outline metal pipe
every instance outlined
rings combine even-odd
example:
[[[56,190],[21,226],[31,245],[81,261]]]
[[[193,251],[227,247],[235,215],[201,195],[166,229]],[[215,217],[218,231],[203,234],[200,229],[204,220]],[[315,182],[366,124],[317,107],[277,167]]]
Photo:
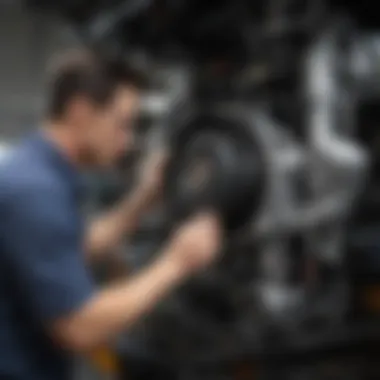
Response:
[[[310,181],[316,193],[326,192],[325,186],[319,184],[326,183],[329,187],[329,177],[334,176],[334,180],[330,184],[336,190],[345,185],[349,178],[352,185],[359,186],[363,179],[361,175],[366,167],[367,161],[365,153],[352,136],[355,126],[353,114],[356,108],[356,99],[345,92],[350,90],[344,89],[344,84],[340,82],[341,74],[339,40],[336,30],[330,29],[322,35],[310,51],[306,60],[305,81],[305,91],[308,104],[306,125],[308,129],[308,142],[311,153],[312,167]],[[346,190],[351,194],[356,194],[352,187]],[[338,186],[340,181],[342,185]]]
[[[367,173],[367,155],[352,136],[354,131],[355,124],[354,113],[356,109],[356,99],[352,94],[354,89],[345,87],[345,82],[342,81],[342,72],[349,67],[349,62],[344,62],[347,67],[343,67],[343,54],[340,42],[346,30],[340,30],[339,25],[327,30],[312,47],[306,59],[305,78],[305,90],[308,108],[306,121],[309,151],[309,180],[312,197],[316,200],[325,200],[326,202],[318,202],[315,209],[309,209],[304,216],[306,224],[314,219],[313,214],[325,212],[334,216],[327,227],[330,232],[324,239],[320,238],[318,227],[309,234],[309,247],[329,261],[335,261],[341,257],[341,243],[347,218],[347,214],[350,210],[353,202],[364,184],[364,180]]]
[[[369,100],[380,96],[380,33],[371,33],[373,34],[368,34],[357,37],[352,50],[351,59],[351,72],[355,79],[360,96],[362,100]]]

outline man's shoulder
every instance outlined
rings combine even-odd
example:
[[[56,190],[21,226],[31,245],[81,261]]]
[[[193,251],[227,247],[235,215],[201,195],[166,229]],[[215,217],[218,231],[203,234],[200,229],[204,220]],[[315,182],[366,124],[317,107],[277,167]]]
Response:
[[[37,193],[41,194],[58,193],[60,187],[56,177],[47,165],[40,158],[26,143],[22,143],[9,151],[0,164],[0,197],[32,196]]]

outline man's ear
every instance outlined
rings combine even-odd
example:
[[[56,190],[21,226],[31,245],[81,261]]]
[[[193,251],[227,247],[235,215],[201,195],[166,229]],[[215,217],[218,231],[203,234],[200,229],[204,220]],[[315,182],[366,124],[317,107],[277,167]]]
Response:
[[[95,110],[93,105],[91,104],[89,100],[82,96],[75,96],[70,102],[68,106],[68,110],[67,114],[69,118],[70,123],[78,127],[88,125],[91,121]]]

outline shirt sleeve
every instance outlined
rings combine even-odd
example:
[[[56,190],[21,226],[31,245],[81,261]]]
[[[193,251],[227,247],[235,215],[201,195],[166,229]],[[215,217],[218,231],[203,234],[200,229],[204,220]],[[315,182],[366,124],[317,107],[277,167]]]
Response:
[[[22,192],[13,194],[13,201],[8,204],[4,229],[2,226],[4,249],[4,259],[12,273],[13,282],[29,310],[43,322],[50,322],[73,313],[82,307],[92,296],[94,285],[85,265],[82,249],[82,237],[77,225],[77,216],[74,208],[61,193],[50,189],[31,188],[26,195]]]

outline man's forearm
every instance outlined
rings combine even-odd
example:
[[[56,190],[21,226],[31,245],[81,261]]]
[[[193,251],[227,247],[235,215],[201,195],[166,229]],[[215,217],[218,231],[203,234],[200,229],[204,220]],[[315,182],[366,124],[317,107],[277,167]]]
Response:
[[[87,234],[85,248],[86,254],[90,260],[95,260],[104,254],[117,249],[123,238],[134,233],[139,223],[140,219],[146,208],[145,200],[138,191],[135,191],[110,211],[99,217],[90,224]]]
[[[61,340],[65,341],[70,348],[80,351],[86,351],[101,345],[129,327],[143,315],[151,310],[163,296],[181,281],[183,274],[175,263],[166,259],[161,259],[136,277],[115,285],[100,292],[86,305],[82,311],[69,320],[57,325],[56,329],[61,335]]]

